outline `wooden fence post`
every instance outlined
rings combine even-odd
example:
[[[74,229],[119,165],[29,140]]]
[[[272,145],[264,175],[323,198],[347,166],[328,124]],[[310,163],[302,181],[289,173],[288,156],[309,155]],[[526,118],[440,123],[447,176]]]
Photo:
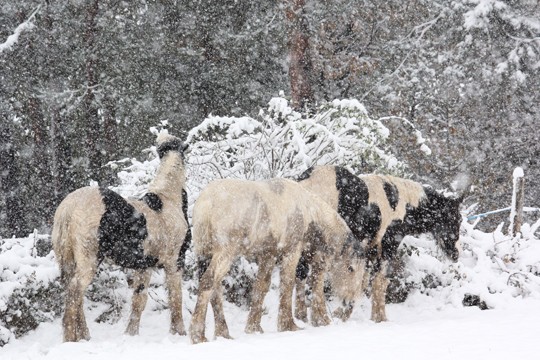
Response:
[[[524,173],[522,167],[516,167],[513,173],[513,191],[511,211],[510,218],[510,231],[512,236],[516,236],[521,230],[521,226],[523,222],[524,193]]]

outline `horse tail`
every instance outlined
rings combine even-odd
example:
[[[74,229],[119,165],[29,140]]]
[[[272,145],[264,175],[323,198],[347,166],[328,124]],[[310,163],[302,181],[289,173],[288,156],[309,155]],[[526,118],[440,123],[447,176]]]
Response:
[[[56,258],[60,268],[60,273],[61,283],[66,287],[75,272],[76,265],[74,257],[72,242],[70,239],[70,227],[71,217],[70,213],[60,206],[55,214],[52,235],[52,243]]]
[[[198,219],[201,220],[193,223],[193,248],[194,252],[198,255],[207,256],[211,256],[213,247],[212,240],[212,226],[209,217],[203,214],[203,219]]]

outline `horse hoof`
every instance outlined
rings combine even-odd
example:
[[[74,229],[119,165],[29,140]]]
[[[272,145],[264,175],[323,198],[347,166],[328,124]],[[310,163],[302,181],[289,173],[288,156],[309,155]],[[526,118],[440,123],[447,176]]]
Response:
[[[190,338],[192,343],[193,344],[197,344],[201,343],[208,342],[207,338],[203,335],[195,334],[191,334]]]
[[[185,336],[187,334],[184,327],[182,326],[178,326],[180,327],[173,327],[170,329],[170,333],[174,335]]]
[[[298,312],[295,314],[295,318],[306,323],[308,322],[308,316],[306,311],[306,313],[302,312]]]
[[[249,334],[260,333],[265,333],[260,325],[261,324],[248,324],[245,329],[245,333]]]
[[[379,315],[375,316],[376,315],[372,316],[371,320],[375,322],[376,323],[384,322],[388,320],[387,319],[385,315]]]
[[[327,316],[323,316],[325,317],[315,318],[317,319],[312,319],[312,324],[314,327],[325,326],[329,325],[331,322],[330,318]]]
[[[229,333],[216,333],[215,336],[216,338],[219,337],[230,340],[233,340],[233,337],[230,336]]]
[[[215,336],[216,338],[219,337],[227,339],[232,339],[232,338],[229,333],[228,327],[226,325],[224,326],[216,326],[215,329]]]
[[[298,327],[296,324],[292,323],[288,324],[284,324],[278,327],[278,331],[280,332],[291,331],[295,331],[302,330],[302,328]]]
[[[135,336],[139,335],[139,329],[137,328],[132,327],[128,326],[128,328],[126,328],[125,334],[131,336]]]
[[[77,342],[81,340],[82,340],[82,339],[72,336],[64,336],[64,342]]]
[[[340,308],[338,308],[332,313],[333,317],[337,318],[344,322],[347,320],[348,320],[349,317],[347,313],[344,309]],[[349,314],[350,316],[350,313]]]

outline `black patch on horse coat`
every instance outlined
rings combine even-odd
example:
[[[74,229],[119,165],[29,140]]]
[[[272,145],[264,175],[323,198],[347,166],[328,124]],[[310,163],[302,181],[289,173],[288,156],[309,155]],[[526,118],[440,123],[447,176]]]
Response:
[[[315,253],[317,251],[327,252],[326,244],[322,241],[323,237],[323,233],[320,228],[313,222],[311,222],[308,227],[307,231],[305,235],[306,246],[304,250],[303,250],[296,269],[296,278],[301,280],[305,280],[308,276],[309,272],[309,265],[312,261]]]
[[[336,188],[338,192],[338,213],[344,220],[359,242],[367,238],[372,240],[380,229],[381,221],[381,214],[379,206],[374,203],[368,203],[369,197],[369,193],[367,185],[358,177],[341,167],[335,167],[336,175]]]
[[[401,220],[394,220],[388,227],[382,239],[381,250],[382,254],[381,255],[383,260],[389,261],[394,258],[397,253],[398,248],[403,237],[404,236],[402,227],[403,221]]]
[[[187,146],[183,144],[181,140],[175,138],[158,145],[157,149],[158,155],[160,159],[164,157],[167,152],[172,151],[178,151],[183,157],[183,153]]]
[[[395,212],[396,208],[396,207],[399,201],[399,192],[397,188],[394,184],[387,182],[385,182],[383,187],[387,198],[391,207]]]
[[[144,255],[143,242],[148,236],[145,216],[140,213],[120,195],[108,189],[100,189],[102,200],[105,206],[105,211],[100,221],[100,225],[98,230],[99,250],[98,256],[101,260],[105,257],[109,257],[118,265],[129,268],[142,269],[155,266],[159,260],[156,257]]]
[[[429,187],[424,188],[425,196],[422,198],[417,207],[413,207],[409,204],[407,204],[406,211],[400,231],[403,235],[408,234],[413,235],[432,232],[440,225],[443,225],[447,219],[446,203],[450,200]]]
[[[178,269],[184,268],[185,264],[186,251],[190,248],[192,240],[192,236],[191,229],[189,225],[188,216],[188,199],[186,190],[182,188],[182,209],[185,220],[188,227],[184,240],[181,247],[177,261],[177,265]]]
[[[405,217],[402,222],[392,224],[386,232],[390,231],[392,236],[417,235],[427,233],[432,233],[447,256],[456,261],[459,254],[455,244],[459,237],[459,230],[461,222],[461,216],[459,212],[459,200],[447,197],[441,194],[429,187],[424,187],[425,196],[420,201],[416,208],[407,203]]]
[[[343,167],[336,166],[334,169],[336,177],[336,189],[338,192],[338,205],[337,212],[342,217],[352,233],[347,240],[341,251],[344,252],[347,246],[352,246],[354,254],[359,257],[365,256],[366,252],[361,243],[363,239],[368,238],[372,240],[380,227],[381,221],[379,206],[375,205],[369,206],[368,201],[369,196],[367,186],[363,181]],[[309,269],[310,253],[303,252],[302,256],[296,270],[296,277],[303,280],[307,277]],[[310,168],[297,178],[297,181],[307,180],[313,172],[313,168]]]
[[[305,252],[303,252],[300,259],[299,260],[296,270],[296,278],[302,281],[306,279],[308,277],[309,271],[309,262],[308,257],[309,259],[309,253]]]
[[[155,193],[149,192],[142,197],[141,200],[145,202],[149,208],[157,212],[161,212],[163,207],[163,203],[159,196]]]
[[[198,260],[198,269],[199,281],[200,281],[202,277],[207,270],[210,264],[212,258],[211,257],[207,257],[201,256]]]

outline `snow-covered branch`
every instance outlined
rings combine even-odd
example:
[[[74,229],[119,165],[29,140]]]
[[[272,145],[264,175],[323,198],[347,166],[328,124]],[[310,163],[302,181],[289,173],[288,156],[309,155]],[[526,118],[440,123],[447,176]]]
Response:
[[[40,4],[29,17],[29,18],[18,26],[13,33],[7,38],[5,42],[0,44],[0,54],[7,50],[11,50],[14,44],[18,41],[19,37],[23,31],[30,30],[34,27],[33,21],[36,15],[42,6]]]

